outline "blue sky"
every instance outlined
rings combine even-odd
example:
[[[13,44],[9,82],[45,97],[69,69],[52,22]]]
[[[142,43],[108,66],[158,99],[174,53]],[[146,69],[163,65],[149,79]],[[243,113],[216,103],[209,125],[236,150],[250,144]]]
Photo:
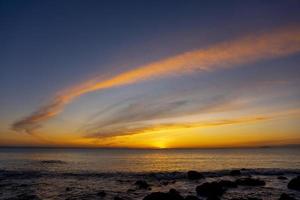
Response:
[[[11,130],[11,125],[48,103],[57,93],[95,78],[106,79],[154,62],[199,49],[205,49],[223,42],[231,41],[251,35],[257,35],[289,26],[300,27],[300,3],[296,1],[181,1],[32,1],[11,1],[0,1],[0,67],[0,89],[1,93],[0,104],[0,134],[5,144],[22,144],[31,145],[39,142],[31,136]],[[47,138],[59,135],[75,135],[80,137],[104,131],[99,126],[110,125],[109,129],[114,131],[112,121],[119,119],[130,105],[142,105],[148,109],[134,111],[132,115],[139,116],[143,124],[148,122],[149,118],[145,118],[149,112],[157,112],[151,124],[157,126],[164,108],[170,109],[177,105],[175,110],[166,114],[168,118],[182,117],[191,122],[190,110],[214,105],[211,101],[216,103],[227,102],[233,103],[233,100],[251,101],[246,107],[256,114],[269,114],[270,110],[280,112],[299,109],[299,53],[296,51],[285,56],[259,60],[249,63],[243,63],[234,68],[218,70],[212,73],[196,73],[165,77],[152,81],[140,82],[115,88],[92,92],[81,96],[65,106],[63,111],[38,125],[40,127],[37,134]],[[123,129],[133,126],[133,122],[129,124],[117,124],[116,130]],[[298,125],[293,125],[293,134],[290,138],[299,137],[294,134],[300,130]],[[232,115],[229,111],[223,117]],[[29,137],[24,142],[21,137]],[[102,110],[106,111],[98,116]],[[124,114],[124,118],[130,117]]]

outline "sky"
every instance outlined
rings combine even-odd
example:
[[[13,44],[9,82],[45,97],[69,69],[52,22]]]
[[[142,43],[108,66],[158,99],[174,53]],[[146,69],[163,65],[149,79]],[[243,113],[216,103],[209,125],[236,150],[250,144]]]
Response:
[[[48,146],[71,147],[115,147],[138,148],[202,148],[258,146],[300,144],[300,4],[297,0],[275,1],[142,1],[82,1],[0,0],[0,146]]]

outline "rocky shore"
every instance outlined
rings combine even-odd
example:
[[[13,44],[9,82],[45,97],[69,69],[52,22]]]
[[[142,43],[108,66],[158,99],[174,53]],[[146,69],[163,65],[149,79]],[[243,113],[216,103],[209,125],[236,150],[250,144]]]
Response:
[[[137,200],[135,199],[146,200],[216,200],[222,199],[227,200],[267,200],[271,199],[286,200],[294,200],[300,199],[300,175],[299,170],[259,169],[236,169],[213,172],[200,172],[196,171],[180,172],[168,172],[142,173],[103,173],[87,172],[61,173],[45,171],[16,171],[0,170],[0,199],[20,200],[43,199],[63,199],[65,200],[78,199]],[[43,162],[49,164],[54,162]]]

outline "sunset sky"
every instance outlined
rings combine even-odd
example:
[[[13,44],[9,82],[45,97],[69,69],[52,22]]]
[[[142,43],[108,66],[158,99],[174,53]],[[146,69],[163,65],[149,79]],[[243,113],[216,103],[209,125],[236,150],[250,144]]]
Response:
[[[64,1],[0,0],[0,146],[42,146],[163,148],[231,147],[300,144],[300,1],[295,0],[275,1],[166,1]]]

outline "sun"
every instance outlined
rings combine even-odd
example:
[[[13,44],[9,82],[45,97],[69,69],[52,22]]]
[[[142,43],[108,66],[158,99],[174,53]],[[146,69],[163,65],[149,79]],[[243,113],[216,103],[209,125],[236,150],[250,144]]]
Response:
[[[155,142],[153,146],[158,149],[163,149],[167,148],[167,146],[165,142],[166,141],[160,141],[162,140]]]

